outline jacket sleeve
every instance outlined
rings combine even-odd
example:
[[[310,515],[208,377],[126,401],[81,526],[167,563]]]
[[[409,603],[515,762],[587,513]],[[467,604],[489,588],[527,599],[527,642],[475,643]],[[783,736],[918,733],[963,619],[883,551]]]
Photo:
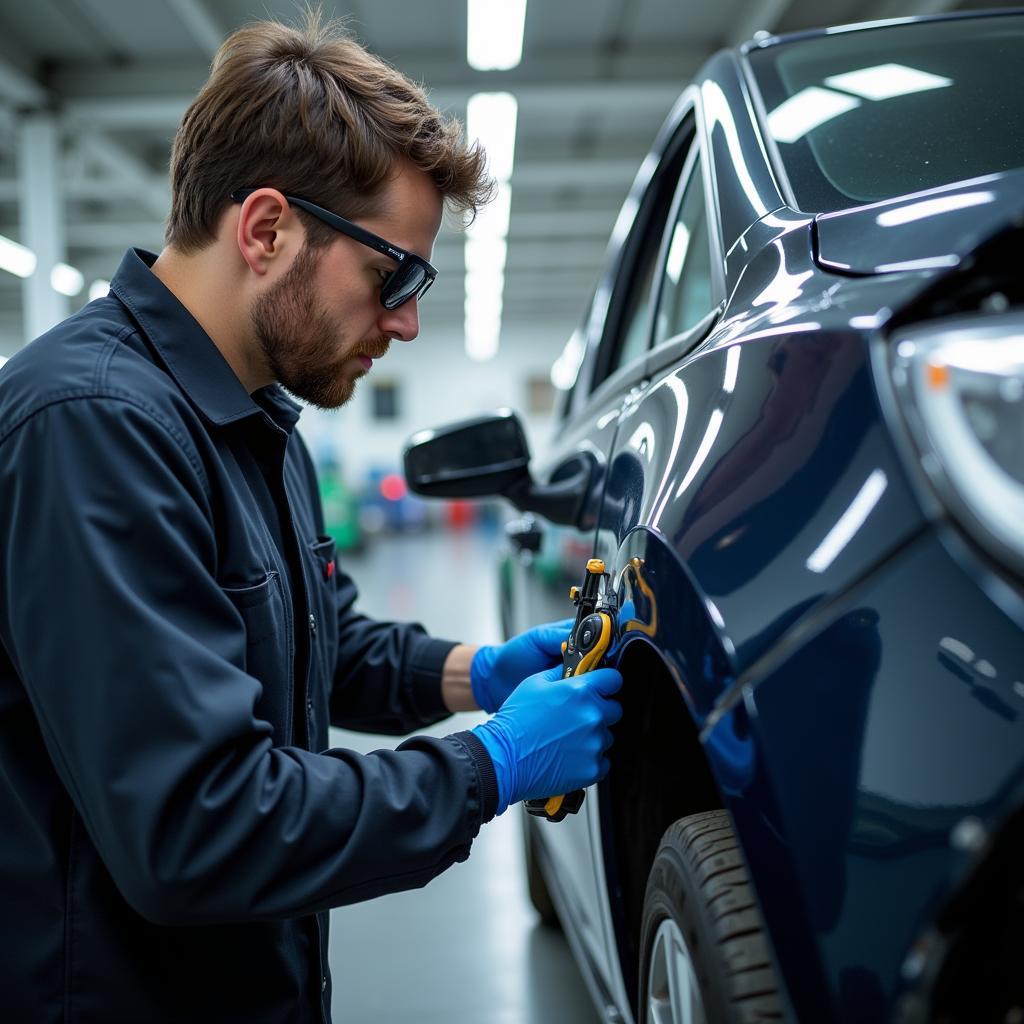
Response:
[[[338,630],[338,641],[330,701],[331,725],[354,730],[399,735],[436,723],[450,715],[442,700],[441,683],[443,664],[456,642],[429,637],[419,623],[397,623],[374,620],[356,610],[358,595],[356,584],[344,571],[334,572]],[[314,463],[299,435],[295,434],[291,443],[298,443],[319,534],[325,534],[322,506]]]
[[[217,553],[208,481],[182,424],[128,394],[60,400],[41,409],[0,439],[0,634],[36,714],[46,748],[112,878],[135,911],[160,924],[184,924],[291,917],[424,884],[467,853],[482,821],[493,815],[496,792],[485,752],[472,735],[410,739],[397,750],[361,755],[341,749],[318,754],[271,744],[271,726],[253,713],[261,685],[235,665],[244,637],[241,617],[216,580]]]
[[[452,714],[443,704],[441,686],[443,664],[455,642],[429,638],[419,624],[375,621],[359,613],[354,607],[357,596],[355,584],[345,573],[336,573],[339,644],[330,703],[331,724],[344,728],[389,734],[402,734],[437,722]]]

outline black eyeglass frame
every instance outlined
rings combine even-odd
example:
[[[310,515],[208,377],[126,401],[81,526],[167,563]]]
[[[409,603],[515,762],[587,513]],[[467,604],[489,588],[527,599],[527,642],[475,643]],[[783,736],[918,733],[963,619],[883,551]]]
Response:
[[[427,261],[416,254],[394,245],[377,235],[343,217],[300,197],[283,193],[286,200],[340,232],[396,261],[398,265],[380,285],[380,303],[389,310],[395,309],[414,297],[420,300],[437,277],[437,270]],[[402,283],[412,267],[420,267],[425,273],[424,281],[410,294],[396,302],[390,301],[388,297],[400,292]],[[230,197],[233,202],[241,203],[257,189],[245,188],[233,191]]]

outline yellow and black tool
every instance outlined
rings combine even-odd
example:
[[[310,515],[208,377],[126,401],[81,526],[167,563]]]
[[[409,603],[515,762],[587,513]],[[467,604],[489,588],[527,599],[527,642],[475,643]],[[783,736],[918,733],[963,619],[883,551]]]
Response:
[[[582,586],[571,588],[569,596],[577,608],[575,620],[568,640],[562,644],[563,664],[563,678],[586,672],[598,666],[615,640],[617,629],[617,600],[603,561],[599,559],[590,559],[587,564]],[[568,794],[524,801],[528,813],[556,822],[563,820],[569,814],[578,812],[585,799],[585,790],[579,789]]]

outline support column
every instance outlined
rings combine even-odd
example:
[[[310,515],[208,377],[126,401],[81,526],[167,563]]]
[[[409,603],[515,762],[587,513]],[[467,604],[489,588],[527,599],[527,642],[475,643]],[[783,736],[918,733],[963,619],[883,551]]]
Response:
[[[30,341],[69,315],[68,299],[53,289],[50,282],[51,271],[55,264],[65,261],[64,205],[61,184],[59,129],[56,117],[52,113],[34,112],[23,116],[19,122],[18,142],[21,242],[37,255],[36,271],[23,282],[23,306],[24,342]]]

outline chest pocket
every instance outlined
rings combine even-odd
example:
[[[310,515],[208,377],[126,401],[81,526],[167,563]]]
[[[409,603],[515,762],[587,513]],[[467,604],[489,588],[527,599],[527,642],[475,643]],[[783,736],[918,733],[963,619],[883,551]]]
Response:
[[[326,705],[330,690],[338,650],[337,615],[335,597],[337,568],[336,561],[336,543],[330,536],[319,535],[307,543],[307,552],[310,564],[310,576],[312,583],[309,594],[311,611],[316,623],[315,633],[311,636],[311,650],[313,654],[310,679],[310,697],[314,704],[314,708],[322,722],[326,715]]]
[[[223,593],[229,598],[244,622],[245,638],[243,670],[261,682],[263,689],[255,709],[257,716],[271,723],[274,728],[274,743],[286,744],[291,733],[291,713],[292,697],[291,668],[293,656],[293,639],[279,574],[270,570],[260,582],[251,585],[222,586]]]

